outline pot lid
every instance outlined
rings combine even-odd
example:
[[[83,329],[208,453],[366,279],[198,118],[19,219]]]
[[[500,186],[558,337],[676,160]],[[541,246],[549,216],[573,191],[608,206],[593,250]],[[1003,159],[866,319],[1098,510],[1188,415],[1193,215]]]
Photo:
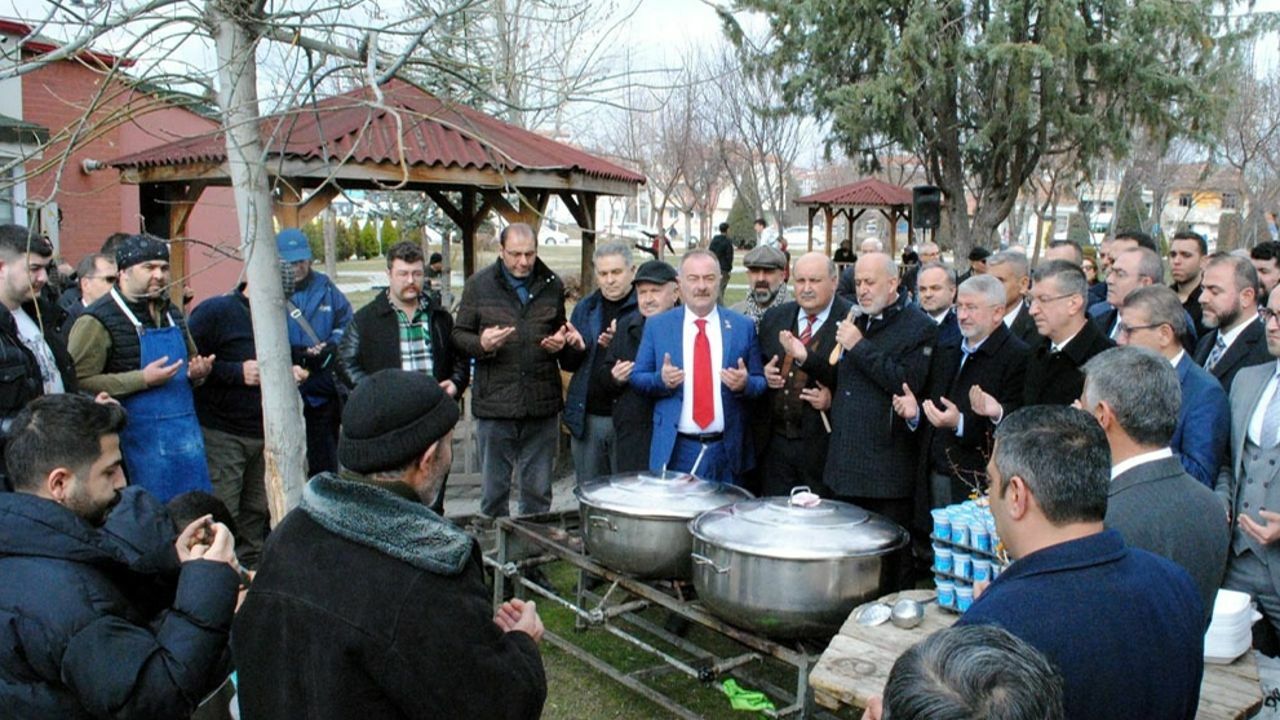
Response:
[[[585,483],[574,491],[580,502],[591,507],[633,516],[662,518],[691,519],[708,510],[753,497],[748,491],[739,487],[705,480],[691,474],[671,471],[655,472],[646,471],[602,478]]]
[[[755,555],[785,559],[817,560],[849,557],[882,555],[904,546],[910,537],[902,527],[884,517],[844,502],[821,499],[807,492],[807,488],[797,488],[790,497],[774,497],[746,500],[703,513],[689,524],[694,537],[719,547]]]

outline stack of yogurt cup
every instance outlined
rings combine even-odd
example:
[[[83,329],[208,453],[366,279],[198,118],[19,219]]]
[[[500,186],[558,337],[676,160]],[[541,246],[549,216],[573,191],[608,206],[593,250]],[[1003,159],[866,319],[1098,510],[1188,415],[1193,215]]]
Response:
[[[994,580],[1002,569],[995,552],[999,542],[994,521],[987,505],[974,500],[969,500],[962,503],[932,510],[935,583],[940,606],[962,613],[973,603],[973,583]]]

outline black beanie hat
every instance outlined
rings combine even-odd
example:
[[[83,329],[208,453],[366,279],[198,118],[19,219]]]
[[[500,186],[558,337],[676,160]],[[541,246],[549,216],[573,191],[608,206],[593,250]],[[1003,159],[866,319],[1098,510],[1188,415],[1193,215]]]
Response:
[[[118,270],[122,271],[134,265],[154,260],[169,261],[169,252],[167,244],[163,240],[144,233],[130,236],[119,243],[116,248],[116,262]]]
[[[354,472],[366,474],[399,470],[452,430],[460,415],[457,403],[442,390],[433,378],[422,373],[387,368],[374,374],[358,385],[351,394],[342,414],[342,424],[338,446],[338,457],[342,466]]]

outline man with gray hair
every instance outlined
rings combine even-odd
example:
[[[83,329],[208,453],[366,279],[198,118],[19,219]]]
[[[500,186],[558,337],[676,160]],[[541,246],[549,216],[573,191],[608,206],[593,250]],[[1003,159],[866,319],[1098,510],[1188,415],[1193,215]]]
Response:
[[[957,285],[955,269],[935,261],[920,266],[915,276],[917,301],[920,307],[939,327],[937,342],[941,344],[959,340],[960,332],[954,307]]]
[[[863,720],[970,720],[977,717],[986,720],[1060,720],[1064,719],[1062,675],[1040,652],[1008,631],[993,625],[951,627],[938,631],[912,646],[894,662],[882,697],[872,698]]]
[[[1181,407],[1176,428],[1169,444],[1189,474],[1210,488],[1214,487],[1219,469],[1228,457],[1230,433],[1230,412],[1226,393],[1216,379],[1193,361],[1177,338],[1185,331],[1187,321],[1185,309],[1173,289],[1157,286],[1138,288],[1127,295],[1120,311],[1122,326],[1118,339],[1120,345],[1131,345],[1150,349],[1164,356],[1176,370],[1180,385]]]
[[[1024,386],[1023,406],[1045,404],[1068,405],[1077,400],[1083,387],[1083,375],[1080,369],[1089,359],[1114,345],[1085,317],[1085,305],[1088,287],[1082,268],[1066,261],[1052,260],[1037,268],[1029,306],[1039,334],[1037,341],[1031,345]],[[973,400],[974,411],[998,422],[1006,414],[1000,403],[987,392],[976,391]]]
[[[990,508],[999,536],[1013,561],[981,594],[956,625],[992,624],[1002,626],[1043,653],[1063,673],[1066,717],[1125,720],[1136,718],[1191,719],[1196,715],[1203,671],[1204,609],[1190,576],[1174,562],[1125,543],[1119,531],[1104,528],[1111,462],[1107,439],[1097,421],[1079,409],[1063,406],[1024,407],[1003,420],[995,431],[995,445],[987,469]]]
[[[1080,405],[1096,419],[1106,435],[1111,452],[1111,477],[1104,525],[1122,533],[1128,546],[1141,548],[1170,559],[1187,571],[1196,585],[1202,603],[1205,630],[1211,617],[1214,599],[1225,573],[1229,535],[1227,524],[1220,522],[1221,504],[1212,491],[1189,475],[1168,446],[1178,422],[1180,399],[1177,374],[1168,361],[1154,351],[1138,347],[1121,347],[1108,350],[1092,358],[1085,366],[1086,381]]]
[[[1145,248],[1136,248],[1118,253],[1113,260],[1112,269],[1107,278],[1107,300],[1111,308],[1097,315],[1093,316],[1092,320],[1107,337],[1114,341],[1120,333],[1119,309],[1125,297],[1136,288],[1152,285],[1159,285],[1163,283],[1164,268],[1160,257],[1154,252]]]
[[[1030,287],[1029,266],[1026,256],[1020,253],[1004,251],[993,255],[988,260],[988,273],[1000,280],[1005,290],[1005,306],[1003,318],[1004,323],[1016,337],[1029,347],[1033,346],[1039,337],[1025,297]]]
[[[938,343],[933,353],[923,402],[918,402],[911,389],[904,384],[901,395],[894,394],[893,405],[895,412],[914,428],[923,426],[922,447],[927,449],[924,465],[929,483],[931,507],[941,507],[963,501],[975,490],[980,490],[994,428],[991,419],[973,411],[971,396],[974,388],[985,391],[1010,412],[1021,405],[1029,349],[1009,331],[1002,321],[1005,299],[1002,284],[989,274],[970,277],[960,286],[957,305],[961,339]]]
[[[617,331],[619,320],[635,310],[637,304],[632,282],[635,272],[631,247],[623,243],[607,243],[596,247],[593,258],[596,289],[575,306],[570,322],[581,334],[585,343],[585,352],[568,357],[561,363],[562,369],[575,372],[569,384],[563,419],[571,434],[571,446],[578,484],[616,472],[616,450],[612,416],[613,396],[606,377],[598,372],[605,361],[606,351]]]

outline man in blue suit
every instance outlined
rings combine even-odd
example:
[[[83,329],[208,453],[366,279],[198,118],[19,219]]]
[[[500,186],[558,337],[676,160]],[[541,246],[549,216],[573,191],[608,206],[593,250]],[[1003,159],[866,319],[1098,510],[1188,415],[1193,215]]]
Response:
[[[766,386],[754,324],[749,318],[718,305],[720,270],[716,255],[701,249],[688,252],[681,261],[679,283],[683,305],[647,320],[630,382],[638,392],[655,398],[649,468],[689,471],[711,480],[734,483],[755,464],[748,434],[746,399],[762,395]]]
[[[1121,328],[1117,338],[1119,345],[1133,345],[1154,350],[1169,360],[1176,369],[1181,389],[1181,407],[1170,447],[1179,457],[1187,473],[1210,488],[1214,488],[1219,468],[1229,459],[1230,411],[1226,393],[1217,379],[1198,365],[1185,351],[1179,339],[1187,326],[1186,313],[1176,293],[1165,286],[1152,285],[1133,290],[1124,298],[1120,312]]]

